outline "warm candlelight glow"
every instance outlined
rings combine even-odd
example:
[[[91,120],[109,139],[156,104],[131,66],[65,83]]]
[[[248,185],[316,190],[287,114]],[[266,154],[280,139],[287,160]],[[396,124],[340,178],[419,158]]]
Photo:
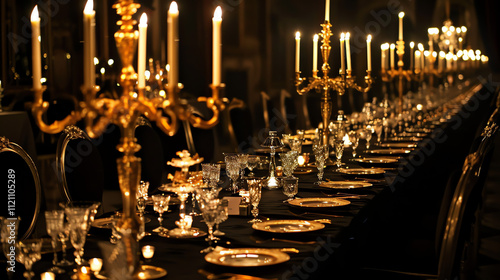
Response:
[[[400,12],[398,15],[399,19],[399,40],[403,40],[403,18],[405,14],[404,12]]]
[[[313,71],[317,71],[317,67],[318,53],[318,41],[319,37],[318,34],[314,34],[313,39]]]
[[[340,40],[340,53],[341,67],[340,74],[345,74],[345,59],[344,61],[345,53],[345,33],[341,33]]]
[[[91,14],[93,13],[94,5],[93,0],[88,0],[85,6],[84,11],[85,14]]]
[[[345,36],[346,50],[346,55],[347,71],[351,71],[351,60],[350,43],[350,34],[348,31]]]
[[[40,20],[39,17],[38,7],[36,4],[34,8],[32,11],[30,21],[31,19],[31,22],[35,21],[39,21]]]
[[[38,6],[36,5],[33,10],[31,14],[32,39],[32,61],[33,89],[38,90],[42,88],[41,81],[41,48],[40,44],[41,40],[40,33],[40,21],[38,9]]]
[[[176,13],[180,12],[178,10],[178,6],[176,2],[174,1],[173,1],[170,6],[169,9],[169,13]]]
[[[54,280],[55,278],[55,274],[52,272],[42,272],[40,276],[41,280]]]
[[[179,12],[177,3],[174,1],[170,4],[167,21],[168,25],[167,30],[167,60],[170,65],[170,70],[168,73],[168,86],[170,90],[175,91],[178,84],[178,73],[179,69],[178,64],[178,46],[179,42],[178,33],[178,22]]]
[[[395,56],[394,52],[395,48],[395,44],[391,43],[393,44],[390,44],[390,65],[391,69],[394,69],[395,65]]]
[[[147,245],[142,247],[142,252],[143,256],[145,259],[149,259],[153,257],[154,256],[155,248],[156,247],[149,245]]]
[[[100,272],[100,271],[102,268],[103,263],[102,259],[98,258],[93,258],[89,260],[90,268],[93,272]]]
[[[296,46],[295,59],[295,72],[299,72],[300,70],[300,36],[301,36],[300,32],[297,31],[295,35]]]
[[[215,86],[219,86],[221,82],[221,31],[222,15],[222,11],[220,5],[214,10],[214,15],[212,20],[213,30],[213,60],[212,65],[213,63],[212,84]]]
[[[146,63],[147,41],[147,29],[148,25],[147,23],[148,19],[146,13],[143,13],[140,19],[139,28],[139,35],[138,58],[138,88],[142,89],[145,88],[145,79]]]
[[[373,36],[369,35],[367,37],[366,43],[367,41],[367,70],[369,71],[373,70],[371,68],[371,43],[372,37]]]

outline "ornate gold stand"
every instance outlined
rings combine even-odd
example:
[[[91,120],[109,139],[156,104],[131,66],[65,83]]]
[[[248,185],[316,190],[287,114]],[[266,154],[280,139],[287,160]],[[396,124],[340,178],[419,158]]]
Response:
[[[300,76],[301,72],[296,72],[295,79],[296,92],[301,95],[308,93],[313,89],[317,92],[321,92],[322,96],[321,103],[321,112],[324,131],[323,138],[324,143],[328,143],[328,126],[332,111],[332,103],[330,93],[329,95],[330,90],[336,91],[339,95],[343,95],[348,88],[352,88],[360,92],[367,92],[371,87],[372,81],[371,72],[367,70],[367,74],[364,79],[367,85],[366,87],[362,87],[356,84],[354,76],[351,76],[351,71],[347,70],[345,74],[332,78],[329,77],[330,67],[328,61],[331,49],[330,42],[330,38],[332,35],[330,21],[326,21],[321,25],[323,29],[320,34],[322,41],[321,51],[323,63],[322,67],[323,77],[318,77],[317,71],[313,71],[313,76],[309,78],[303,78]],[[307,79],[310,83],[306,86],[301,88],[301,86]]]

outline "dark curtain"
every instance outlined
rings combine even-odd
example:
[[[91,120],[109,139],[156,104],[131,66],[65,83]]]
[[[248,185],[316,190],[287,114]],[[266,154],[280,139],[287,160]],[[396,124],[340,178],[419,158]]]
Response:
[[[479,27],[485,46],[486,55],[490,56],[489,57],[489,66],[493,71],[498,72],[500,69],[500,17],[498,16],[498,12],[500,8],[500,1],[496,0],[477,0],[474,1],[477,13],[477,16]]]

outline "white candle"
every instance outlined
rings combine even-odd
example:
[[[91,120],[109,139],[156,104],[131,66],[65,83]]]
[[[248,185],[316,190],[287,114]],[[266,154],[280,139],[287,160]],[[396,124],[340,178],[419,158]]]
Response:
[[[387,43],[385,43],[381,45],[381,66],[382,70],[386,70],[387,68],[387,53],[389,46],[389,44]]]
[[[300,70],[300,32],[297,31],[295,35],[296,48],[295,57],[295,72],[299,72]]]
[[[395,67],[395,56],[394,52],[395,48],[395,44],[390,44],[390,65],[391,69],[394,69]]]
[[[399,18],[399,40],[402,41],[403,39],[403,18],[405,14],[404,12],[401,12],[398,14]]]
[[[319,69],[317,69],[318,51],[318,41],[319,37],[318,34],[315,34],[313,37],[313,71],[317,71]]]
[[[178,64],[178,45],[179,41],[178,34],[178,19],[179,13],[177,4],[174,0],[170,6],[168,13],[168,20],[167,18],[168,26],[167,34],[168,50],[167,59],[170,66],[170,70],[168,73],[168,82],[169,88],[174,90],[177,86],[178,82],[178,73],[179,69]]]
[[[449,53],[447,53],[445,57],[446,59],[447,65],[446,63],[446,68],[447,70],[451,70],[452,66],[452,63],[453,55],[450,51]]]
[[[350,34],[348,31],[345,36],[346,46],[346,57],[347,67],[347,71],[351,71],[351,61],[350,44]]]
[[[55,278],[55,274],[52,272],[42,272],[40,276],[41,280],[54,280]]]
[[[219,86],[221,82],[221,33],[222,11],[219,5],[215,10],[214,15],[212,19],[213,31],[213,62],[212,83],[215,86]]]
[[[343,33],[341,33],[340,40],[340,51],[341,69],[341,73],[339,74],[345,74],[345,63],[344,59],[345,55],[345,44],[344,46],[345,40],[345,34]]]
[[[149,259],[153,257],[154,256],[155,248],[154,246],[146,245],[147,246],[143,246],[142,249],[143,256],[145,259]]]
[[[415,70],[420,70],[421,64],[421,52],[418,50],[416,50],[415,53]]]
[[[147,21],[147,17],[146,13],[143,13],[140,19],[139,28],[139,35],[138,58],[138,88],[141,89],[145,88],[145,79],[146,63],[147,41],[147,28],[148,26]]]
[[[373,36],[369,35],[367,37],[366,43],[367,41],[367,70],[369,71],[373,70],[371,68],[371,41],[372,37]]]
[[[100,272],[100,271],[102,268],[103,263],[102,259],[98,258],[93,258],[89,260],[90,268],[93,272]]]
[[[441,71],[442,71],[444,67],[444,63],[445,57],[446,55],[444,51],[440,51],[439,53],[438,64],[438,70]]]
[[[84,52],[83,56],[84,76],[84,89],[88,90],[94,87],[95,83],[94,51],[94,42],[95,12],[93,9],[93,0],[88,0],[85,6],[84,11],[84,31]]]
[[[414,48],[415,44],[412,40],[412,42],[410,42],[410,49],[411,47],[410,56],[410,69],[413,70],[414,68]]]
[[[40,21],[37,4],[33,10],[31,15],[32,37],[32,57],[33,87],[34,90],[39,90],[42,88],[41,83],[41,52],[40,39],[41,41],[40,34]]]
[[[325,5],[325,21],[330,21],[330,0],[326,0]]]

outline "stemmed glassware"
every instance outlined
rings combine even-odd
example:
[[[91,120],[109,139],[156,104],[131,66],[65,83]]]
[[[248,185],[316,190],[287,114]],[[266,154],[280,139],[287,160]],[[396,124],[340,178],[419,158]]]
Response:
[[[139,218],[145,223],[147,223],[151,221],[148,217],[144,217],[146,205],[147,199],[148,201],[149,182],[142,181],[141,180],[136,193],[137,202],[137,206],[139,213]]]
[[[68,222],[64,221],[63,222],[63,226],[60,232],[59,233],[59,240],[61,241],[62,253],[62,259],[56,264],[59,266],[69,266],[73,264],[74,263],[68,260],[67,259],[67,253],[66,255],[67,243],[70,238],[69,233],[70,235],[70,226]]]
[[[383,128],[383,123],[381,119],[376,119],[374,123],[374,130],[377,136],[377,144],[380,145],[381,143],[381,139]]]
[[[370,142],[372,137],[373,131],[373,129],[372,125],[368,124],[367,126],[366,124],[365,133],[366,147],[367,151],[370,147]]]
[[[313,146],[313,150],[315,157],[316,162],[316,166],[318,170],[318,175],[317,173],[318,181],[314,184],[321,184],[323,181],[324,169],[326,162],[328,153],[329,153],[328,145],[324,145],[318,144],[320,145]]]
[[[298,178],[291,176],[292,177],[288,177],[282,178],[282,183],[283,193],[289,198],[286,200],[282,202],[288,202],[294,199],[294,197],[298,192]]]
[[[257,218],[259,213],[258,206],[260,202],[261,198],[261,180],[255,179],[251,179],[247,181],[249,192],[249,196],[250,202],[253,207],[251,211],[252,214],[254,218],[251,220],[247,222],[251,223],[262,222],[261,220]]]
[[[159,214],[158,220],[159,222],[159,227],[155,228],[153,232],[161,233],[165,234],[168,230],[162,225],[163,219],[163,213],[168,210],[169,205],[170,197],[169,195],[161,194],[157,194],[152,196],[153,201],[154,205],[154,211],[158,212]]]
[[[45,216],[47,233],[51,236],[52,241],[51,241],[54,252],[53,260],[52,262],[54,266],[48,270],[51,272],[58,274],[65,272],[65,271],[57,266],[58,262],[56,248],[57,244],[57,240],[60,234],[64,229],[64,210],[54,210],[52,211],[45,211]]]
[[[279,154],[282,162],[283,170],[284,173],[286,177],[291,177],[294,171],[298,165],[298,160],[297,162],[298,156],[298,152],[296,151],[290,151],[288,152]]]
[[[353,158],[356,158],[357,153],[356,150],[358,146],[359,142],[359,136],[356,130],[352,130],[348,132],[349,141],[351,142],[352,154]]]
[[[240,173],[240,168],[237,157],[235,156],[225,156],[226,170],[226,172],[227,176],[231,179],[232,183],[232,192],[234,193],[238,193],[238,187],[236,183],[239,177]]]
[[[248,175],[250,177],[254,177],[255,175],[253,172],[254,168],[256,168],[260,162],[260,157],[256,155],[249,155],[248,157],[247,164],[247,168],[248,168],[250,172]]]
[[[207,224],[209,236],[204,240],[208,241],[209,245],[208,247],[200,251],[200,253],[208,253],[214,250],[214,247],[212,246],[212,242],[217,239],[214,235],[213,227],[214,227],[216,221],[218,208],[220,201],[219,199],[208,199],[203,196],[199,197],[200,208],[202,211],[202,216],[205,223]]]
[[[217,209],[216,226],[214,233],[215,236],[221,236],[225,235],[225,233],[219,230],[219,224],[227,220],[228,218],[228,200],[226,199],[222,199],[219,204]]]
[[[26,279],[31,280],[31,278],[35,276],[34,272],[32,270],[32,265],[37,261],[41,259],[41,255],[42,239],[29,239],[22,241],[18,241],[17,245],[18,249],[18,253],[17,257],[18,261],[22,263],[25,266],[26,270],[23,275]]]
[[[240,175],[242,179],[244,176],[246,166],[247,168],[248,160],[248,154],[238,154],[237,156],[237,160],[239,164],[240,171]]]
[[[342,138],[338,137],[334,137],[333,140],[333,144],[335,151],[335,155],[336,159],[335,163],[337,167],[338,170],[342,165],[341,159],[342,159],[344,148],[344,141]]]
[[[69,206],[65,208],[65,211],[69,225],[69,235],[71,243],[75,249],[75,261],[78,265],[82,265],[84,263],[82,258],[84,251],[83,247],[86,241],[86,236],[89,224],[89,209],[84,207],[69,207]]]
[[[266,184],[267,188],[272,189],[277,189],[279,186],[279,184],[275,174],[276,165],[275,164],[275,153],[277,148],[283,147],[283,143],[277,135],[277,131],[269,131],[269,135],[261,146],[265,147],[270,149],[269,175],[269,176],[266,180]]]

